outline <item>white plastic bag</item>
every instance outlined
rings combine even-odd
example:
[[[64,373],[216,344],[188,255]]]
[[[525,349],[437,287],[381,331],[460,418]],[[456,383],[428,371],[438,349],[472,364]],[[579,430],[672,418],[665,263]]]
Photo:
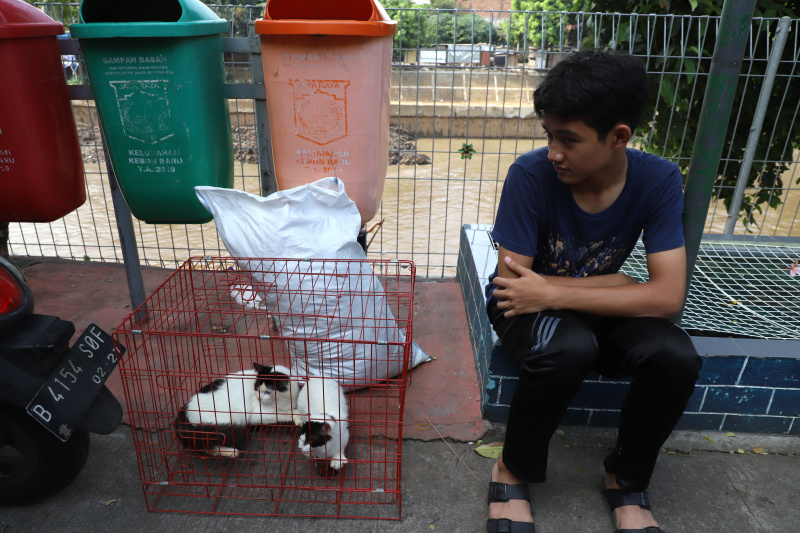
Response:
[[[406,341],[403,332],[399,330],[385,297],[383,288],[367,262],[353,263],[336,261],[316,262],[312,261],[290,262],[250,260],[243,268],[253,271],[258,281],[277,288],[262,295],[269,309],[275,309],[281,316],[279,327],[282,335],[299,339],[287,342],[296,375],[316,375],[336,378],[345,387],[363,387],[374,381],[397,376],[402,370],[402,347],[395,344]],[[335,178],[324,178],[316,182],[262,197],[236,190],[202,186],[195,187],[199,199],[214,217],[218,232],[229,253],[235,258],[367,259],[357,240],[361,218],[355,203],[346,196],[343,182]],[[413,342],[410,366],[428,361],[429,357]]]

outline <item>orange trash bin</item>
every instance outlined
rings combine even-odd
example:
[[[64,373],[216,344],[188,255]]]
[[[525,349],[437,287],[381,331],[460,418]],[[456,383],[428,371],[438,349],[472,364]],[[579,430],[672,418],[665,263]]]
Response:
[[[357,204],[364,225],[376,215],[382,195],[387,167],[389,134],[389,107],[392,43],[397,26],[376,0],[268,0],[263,17],[255,22],[256,33],[261,36],[262,55],[276,178],[279,189],[287,189],[313,182],[323,177],[334,176],[343,180],[348,196]]]

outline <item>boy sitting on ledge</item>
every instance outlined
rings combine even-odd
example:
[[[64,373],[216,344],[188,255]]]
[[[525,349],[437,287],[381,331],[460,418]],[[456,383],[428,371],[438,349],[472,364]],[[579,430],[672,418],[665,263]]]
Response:
[[[652,514],[646,492],[660,449],[682,415],[697,380],[701,362],[688,335],[672,321],[683,305],[686,280],[686,260],[681,217],[683,209],[682,178],[677,165],[661,158],[627,147],[647,103],[648,83],[644,67],[635,57],[594,50],[575,52],[552,69],[534,93],[534,107],[547,136],[547,146],[520,156],[510,167],[503,189],[492,236],[499,245],[498,267],[487,288],[487,312],[503,345],[522,362],[519,381],[511,403],[503,454],[493,468],[489,492],[488,532],[534,533],[527,484],[545,482],[549,441],[576,391],[590,370],[611,378],[631,376],[631,388],[622,406],[617,445],[606,459],[601,489],[616,532],[661,532]],[[646,251],[649,280],[642,283],[618,272],[641,234]]]

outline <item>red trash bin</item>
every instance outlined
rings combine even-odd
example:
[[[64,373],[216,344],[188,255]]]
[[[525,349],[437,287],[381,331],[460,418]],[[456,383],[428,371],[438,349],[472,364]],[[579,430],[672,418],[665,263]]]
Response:
[[[44,15],[41,11],[19,0],[0,0],[0,222],[51,222],[69,213],[84,203],[86,199],[82,158],[56,35],[64,33],[63,25]]]

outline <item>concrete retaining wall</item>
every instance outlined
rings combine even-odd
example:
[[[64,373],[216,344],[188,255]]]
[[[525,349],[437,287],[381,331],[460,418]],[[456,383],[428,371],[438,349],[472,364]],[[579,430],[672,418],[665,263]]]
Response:
[[[532,107],[513,107],[424,103],[412,104],[393,102],[390,107],[390,125],[400,125],[422,137],[491,138],[544,138]],[[234,127],[254,125],[255,119],[252,100],[230,100],[229,104],[231,115],[231,122]],[[76,121],[79,125],[99,124],[94,101],[73,101],[73,110]]]

